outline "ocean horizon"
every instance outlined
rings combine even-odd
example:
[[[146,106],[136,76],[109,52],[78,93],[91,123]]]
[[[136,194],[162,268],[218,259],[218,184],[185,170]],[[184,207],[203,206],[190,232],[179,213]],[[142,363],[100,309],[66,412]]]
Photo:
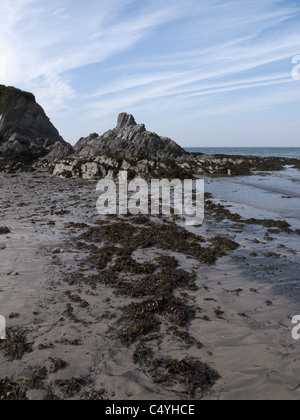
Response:
[[[232,155],[246,155],[264,157],[274,157],[295,158],[300,159],[300,147],[189,147],[184,150],[191,153],[219,154]]]

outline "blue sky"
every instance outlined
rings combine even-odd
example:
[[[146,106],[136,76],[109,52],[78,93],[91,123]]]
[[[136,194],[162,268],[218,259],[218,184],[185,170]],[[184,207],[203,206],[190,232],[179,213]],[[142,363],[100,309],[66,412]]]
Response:
[[[102,133],[115,126],[118,112],[131,112],[139,123],[145,123],[148,129],[172,138],[183,146],[199,147],[238,146],[300,146],[299,135],[300,72],[295,67],[300,60],[300,0],[76,0],[0,0],[0,83],[32,91],[64,138],[74,144],[80,137],[95,132]]]

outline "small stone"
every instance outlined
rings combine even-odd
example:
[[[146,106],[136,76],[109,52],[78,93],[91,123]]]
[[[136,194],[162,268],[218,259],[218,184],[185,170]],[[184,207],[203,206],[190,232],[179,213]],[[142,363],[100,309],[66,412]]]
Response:
[[[57,254],[64,253],[64,250],[59,248],[56,248],[52,250],[52,254]]]

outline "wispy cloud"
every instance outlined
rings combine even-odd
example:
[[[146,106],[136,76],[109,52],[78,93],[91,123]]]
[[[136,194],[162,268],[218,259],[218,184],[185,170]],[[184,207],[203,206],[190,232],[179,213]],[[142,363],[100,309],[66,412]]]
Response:
[[[202,96],[218,97],[224,93],[261,88],[265,95],[269,95],[267,89],[293,82],[291,75],[282,64],[286,60],[289,66],[291,58],[298,50],[300,43],[300,35],[297,22],[293,19],[300,14],[298,6],[272,0],[263,2],[253,1],[249,2],[231,1],[225,3],[220,1],[204,2],[199,6],[194,2],[194,16],[172,33],[178,46],[170,52],[166,50],[148,54],[130,64],[126,63],[123,70],[130,74],[120,79],[119,75],[104,88],[97,90],[93,95],[97,100],[88,102],[87,118],[95,118],[117,112],[123,107],[138,105],[145,108],[155,101],[161,104],[163,98],[170,100],[170,108],[174,108],[174,100],[183,111],[191,106],[190,97],[199,98],[199,103],[194,99],[192,103],[194,107],[203,105]],[[277,102],[286,102],[286,97],[280,97]],[[251,73],[260,75],[249,80]],[[143,72],[147,71],[147,77],[140,76]],[[188,44],[181,42],[188,39]],[[258,110],[260,101],[256,103]],[[190,38],[197,42],[190,42]],[[211,106],[215,106],[212,99]]]
[[[52,116],[59,115],[67,106],[74,117],[88,120],[109,117],[123,110],[164,114],[168,118],[177,110],[188,114],[215,115],[230,112],[237,112],[276,106],[295,101],[300,89],[300,84],[293,84],[291,58],[300,52],[300,35],[299,28],[300,6],[296,0],[200,0],[146,0],[86,0],[0,0],[0,83],[15,85],[34,92],[41,103]]]
[[[163,24],[176,17],[178,11],[176,7],[162,7],[158,11],[149,6],[128,15],[126,9],[134,0],[105,0],[101,1],[91,0],[87,2],[64,0],[15,0],[11,2],[0,0],[0,14],[2,22],[0,28],[0,55],[2,59],[2,83],[14,84],[34,89],[41,99],[50,101],[54,107],[61,106],[69,99],[75,96],[76,92],[69,81],[67,73],[73,70],[95,63],[103,62],[108,58],[133,46],[147,34],[149,30]]]

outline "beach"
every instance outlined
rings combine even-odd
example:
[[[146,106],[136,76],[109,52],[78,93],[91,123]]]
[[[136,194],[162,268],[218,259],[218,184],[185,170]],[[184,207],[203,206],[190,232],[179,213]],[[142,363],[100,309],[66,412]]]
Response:
[[[0,401],[102,401],[99,415],[195,415],[202,416],[202,402],[224,400],[300,400],[300,159],[299,128],[300,70],[300,2],[288,0],[248,1],[147,0],[76,1],[0,0],[0,285]]]
[[[300,313],[299,259],[299,172],[296,168],[278,172],[261,173],[248,177],[205,178],[206,202],[205,222],[200,227],[187,227],[179,217],[99,216],[96,210],[97,193],[95,180],[53,178],[44,168],[31,173],[1,174],[1,226],[10,230],[0,235],[0,314],[6,318],[8,338],[0,344],[0,368],[1,398],[32,399],[178,400],[191,399],[225,400],[240,399],[299,399],[299,342],[292,338],[292,318]]]

